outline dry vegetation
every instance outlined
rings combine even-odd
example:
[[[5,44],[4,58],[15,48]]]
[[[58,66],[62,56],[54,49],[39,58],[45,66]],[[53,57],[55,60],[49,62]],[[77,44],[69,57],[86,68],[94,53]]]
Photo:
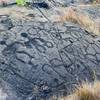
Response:
[[[100,0],[93,0],[94,2],[95,3],[100,4]]]
[[[100,34],[100,19],[93,20],[89,15],[82,12],[78,9],[74,7],[70,7],[66,9],[64,8],[60,11],[62,11],[62,14],[57,17],[58,19],[58,21],[63,22],[68,21],[72,22],[76,24],[78,24],[85,28],[90,32],[92,32],[98,35]]]
[[[74,92],[72,92],[74,93],[66,97],[60,97],[62,98],[58,97],[60,98],[58,99],[55,97],[54,97],[51,99],[50,100],[100,100],[100,82],[98,81],[93,82],[95,83],[84,83],[80,86],[78,86]]]
[[[90,32],[92,32],[98,35],[100,35],[100,18],[99,18],[95,20],[90,17],[89,14],[88,14],[81,12],[81,10],[79,8],[75,7],[69,7],[65,8],[58,8],[61,14],[57,15],[54,13],[50,15],[49,13],[49,17],[47,16],[48,14],[45,15],[53,22],[56,21],[64,22],[67,21],[72,22],[76,24],[78,24],[83,27],[85,28]],[[17,7],[13,6],[15,7],[10,7],[6,8],[8,7],[4,8],[0,8],[0,15],[5,15],[3,14],[8,15],[10,15],[12,18],[18,20],[16,19],[21,20],[21,19],[24,20],[31,20],[32,17],[27,16],[27,15],[29,12],[33,14],[35,14],[35,12],[30,9],[29,9],[25,7],[19,7],[15,6]],[[79,7],[85,7],[85,5],[79,5]],[[58,17],[53,17],[53,16],[57,16]],[[50,12],[48,9],[48,13]],[[43,18],[40,20],[44,20]],[[89,6],[88,4],[87,6]],[[39,21],[39,18],[38,19]]]
[[[62,100],[100,100],[100,82],[98,81],[95,82],[93,84],[91,83],[87,83],[83,84],[76,89],[75,92],[76,93],[74,93],[67,98]]]

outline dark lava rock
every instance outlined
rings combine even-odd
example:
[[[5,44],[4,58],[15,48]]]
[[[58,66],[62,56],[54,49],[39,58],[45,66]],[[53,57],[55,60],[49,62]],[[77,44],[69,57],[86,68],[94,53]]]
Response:
[[[19,96],[21,99],[17,98],[17,100],[49,100],[49,96],[55,95],[57,94],[59,95],[63,93],[64,94],[69,94],[74,87],[79,83],[83,81],[94,81],[94,72],[98,79],[100,79],[100,77],[98,73],[100,72],[100,38],[99,36],[94,36],[86,32],[85,30],[78,26],[69,23],[65,23],[62,25],[58,23],[40,22],[34,22],[26,21],[28,22],[21,23],[16,24],[15,27],[22,27],[20,31],[16,29],[16,33],[13,33],[12,30],[7,30],[8,34],[0,34],[0,40],[2,40],[0,43],[0,75],[1,79],[5,81],[7,84],[11,84],[9,85],[16,94],[18,98]],[[6,39],[5,40],[5,35],[7,35]]]
[[[8,15],[0,15],[0,31],[10,30],[13,26],[12,22]]]
[[[46,2],[42,2],[40,3],[33,3],[32,6],[35,7],[44,8],[49,9],[50,8],[48,4]]]

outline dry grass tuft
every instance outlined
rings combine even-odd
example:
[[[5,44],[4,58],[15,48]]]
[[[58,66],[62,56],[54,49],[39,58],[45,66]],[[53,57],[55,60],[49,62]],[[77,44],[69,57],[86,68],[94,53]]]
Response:
[[[62,98],[61,100],[100,100],[100,82],[98,81],[97,81],[93,83],[85,83],[78,87],[73,94],[67,97]],[[59,98],[59,100],[60,100],[60,99]]]
[[[64,12],[62,12],[63,14],[58,17],[58,21],[63,22],[68,21],[72,22],[76,24],[78,24],[85,28],[90,32],[92,32],[98,35],[100,34],[100,19],[94,20],[87,14],[83,13],[84,12],[79,11],[79,9],[72,7],[70,7],[66,9],[61,10]]]
[[[99,4],[100,4],[100,0],[94,0],[94,2],[92,3]]]
[[[100,86],[100,84],[96,83],[92,86],[92,84],[83,84],[76,92],[77,97],[78,95],[79,100],[96,100],[100,99],[99,97],[98,99],[98,95],[100,94],[98,94],[100,90],[98,90],[99,87],[97,86]],[[95,89],[95,87],[96,87],[96,88]]]
[[[84,82],[80,85],[78,85],[76,89],[75,89],[71,95],[65,96],[60,95],[56,96],[56,95],[53,96],[49,99],[47,100],[100,100],[100,81],[96,81],[92,83],[88,83]]]

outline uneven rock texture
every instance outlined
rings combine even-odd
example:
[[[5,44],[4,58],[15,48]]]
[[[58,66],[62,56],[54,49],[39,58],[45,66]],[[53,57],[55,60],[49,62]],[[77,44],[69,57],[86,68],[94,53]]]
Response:
[[[16,95],[15,90],[14,92],[12,88],[10,88],[10,84],[8,84],[8,83],[4,81],[0,78],[0,100],[20,100],[18,96]]]
[[[84,4],[93,3],[93,0],[29,0],[25,0],[26,2],[39,3],[45,2],[46,3],[50,6],[68,6],[73,4],[77,5],[75,4]],[[1,0],[0,2],[0,6],[5,2],[8,4],[14,3],[17,1],[13,0]],[[100,1],[98,0],[94,0],[95,1],[99,3],[100,5]]]
[[[87,31],[78,26],[74,24],[65,22],[66,23],[60,24],[62,23],[55,23],[35,21],[24,21],[14,22],[8,17],[10,16],[1,16],[0,19],[0,24],[5,27],[1,30],[0,35],[0,78],[6,82],[4,83],[10,84],[11,92],[14,91],[18,98],[17,99],[9,99],[12,100],[45,100],[45,99],[49,100],[50,96],[55,95],[65,95],[69,94],[76,85],[77,84],[82,82],[83,81],[92,81],[96,78],[100,79],[100,36],[97,36],[87,32]],[[9,98],[11,97],[12,98],[12,95],[10,95]],[[5,22],[6,18],[7,20],[5,24]]]

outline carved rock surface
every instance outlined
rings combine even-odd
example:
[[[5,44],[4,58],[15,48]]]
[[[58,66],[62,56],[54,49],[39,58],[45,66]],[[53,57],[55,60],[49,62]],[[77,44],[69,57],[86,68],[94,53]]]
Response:
[[[0,78],[6,82],[8,84],[10,84],[10,88],[15,92],[17,96],[17,100],[41,100],[46,98],[48,100],[49,97],[55,94],[62,94],[64,95],[69,94],[76,84],[80,83],[80,82],[88,80],[88,81],[92,81],[96,78],[94,77],[100,78],[99,74],[100,70],[100,37],[98,36],[93,35],[89,33],[80,27],[71,23],[63,23],[65,24],[56,23],[28,21],[23,22],[13,23],[13,27],[10,29],[5,31],[5,30],[0,33]]]

